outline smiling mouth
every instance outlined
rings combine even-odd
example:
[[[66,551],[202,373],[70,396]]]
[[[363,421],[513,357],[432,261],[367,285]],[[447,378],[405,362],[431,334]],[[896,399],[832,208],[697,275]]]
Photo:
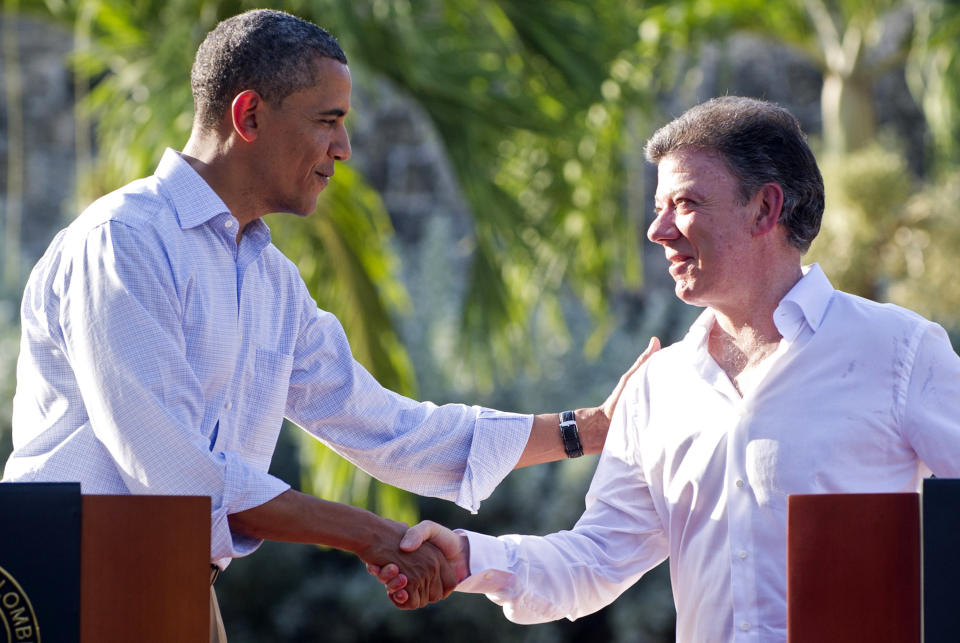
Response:
[[[675,253],[666,256],[669,263],[668,270],[669,274],[675,278],[686,273],[695,266],[695,264],[692,256],[679,253]]]

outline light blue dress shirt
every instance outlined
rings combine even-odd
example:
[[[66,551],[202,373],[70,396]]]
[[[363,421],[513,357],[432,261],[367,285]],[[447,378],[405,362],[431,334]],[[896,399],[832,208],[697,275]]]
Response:
[[[473,512],[515,465],[526,443],[533,417],[464,406],[415,402],[383,388],[354,360],[340,323],[332,314],[317,309],[294,265],[270,242],[269,228],[259,219],[248,226],[237,244],[238,223],[220,198],[176,152],[167,149],[155,174],[99,199],[56,237],[29,277],[22,304],[22,335],[13,418],[14,450],[4,469],[4,481],[80,481],[83,493],[203,495],[212,498],[212,560],[225,567],[230,558],[250,553],[260,543],[229,532],[227,515],[257,506],[284,492],[289,485],[267,473],[283,418],[288,418],[377,478],[416,493],[450,499]]]

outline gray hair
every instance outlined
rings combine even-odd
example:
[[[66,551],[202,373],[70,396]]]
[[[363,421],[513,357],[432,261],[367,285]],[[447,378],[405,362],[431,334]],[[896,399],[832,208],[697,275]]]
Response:
[[[191,73],[191,80],[196,122],[206,128],[215,128],[237,94],[248,89],[256,90],[265,100],[279,104],[289,95],[316,83],[315,64],[318,58],[328,57],[347,65],[346,56],[334,38],[320,27],[284,12],[272,10],[252,10],[224,20],[208,33],[198,49]]]
[[[741,201],[745,203],[766,183],[777,183],[783,191],[784,203],[778,222],[786,227],[789,242],[804,253],[819,232],[824,206],[824,189],[822,177],[814,156],[796,118],[785,109],[775,104],[756,99],[730,96],[712,99],[692,108],[654,133],[645,146],[646,159],[657,164],[666,156],[681,149],[701,149],[718,153],[738,181]]]

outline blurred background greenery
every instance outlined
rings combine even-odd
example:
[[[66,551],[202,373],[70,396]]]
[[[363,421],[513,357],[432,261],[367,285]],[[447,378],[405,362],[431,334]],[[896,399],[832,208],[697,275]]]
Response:
[[[51,237],[94,198],[152,170],[164,147],[182,147],[193,116],[187,76],[197,43],[221,18],[266,4],[314,21],[338,37],[350,60],[355,85],[350,127],[354,151],[307,220],[275,214],[268,220],[278,246],[296,262],[320,305],[341,317],[358,360],[396,391],[437,402],[462,401],[518,411],[556,410],[599,403],[652,334],[673,342],[697,312],[676,302],[659,252],[644,252],[655,174],[642,158],[642,144],[654,129],[696,102],[725,93],[765,97],[790,107],[810,134],[824,173],[829,200],[822,233],[810,252],[839,288],[913,308],[943,324],[954,337],[960,329],[960,283],[953,271],[960,226],[954,210],[960,198],[960,7],[950,1],[820,0],[552,0],[294,0],[271,2],[180,0],[3,0],[0,125],[0,462],[9,451],[19,297],[29,270]],[[667,572],[661,565],[605,611],[577,621],[523,627],[508,623],[497,608],[480,597],[459,595],[415,613],[396,611],[355,558],[308,546],[268,544],[251,557],[236,561],[217,583],[230,641],[412,641],[434,634],[463,641],[673,640],[674,616]],[[596,458],[516,471],[473,516],[445,502],[412,497],[370,479],[292,426],[279,443],[272,470],[297,487],[411,522],[422,517],[492,533],[542,533],[568,527],[577,519]]]

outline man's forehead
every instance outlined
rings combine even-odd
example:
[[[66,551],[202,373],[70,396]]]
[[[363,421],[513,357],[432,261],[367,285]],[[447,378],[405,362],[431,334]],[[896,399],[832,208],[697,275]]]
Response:
[[[670,194],[682,189],[690,187],[697,182],[699,175],[697,168],[692,166],[683,159],[671,155],[662,159],[658,165],[658,178],[656,194],[658,198],[662,195]]]
[[[680,190],[692,188],[695,184],[722,182],[729,182],[734,178],[722,157],[716,151],[700,149],[685,149],[673,152],[663,157],[658,164],[658,182],[656,194],[658,198],[663,194],[673,193]]]
[[[299,94],[311,110],[320,114],[343,115],[350,111],[351,79],[349,69],[346,65],[330,58],[321,58],[314,64],[313,83],[296,91],[293,95]]]

